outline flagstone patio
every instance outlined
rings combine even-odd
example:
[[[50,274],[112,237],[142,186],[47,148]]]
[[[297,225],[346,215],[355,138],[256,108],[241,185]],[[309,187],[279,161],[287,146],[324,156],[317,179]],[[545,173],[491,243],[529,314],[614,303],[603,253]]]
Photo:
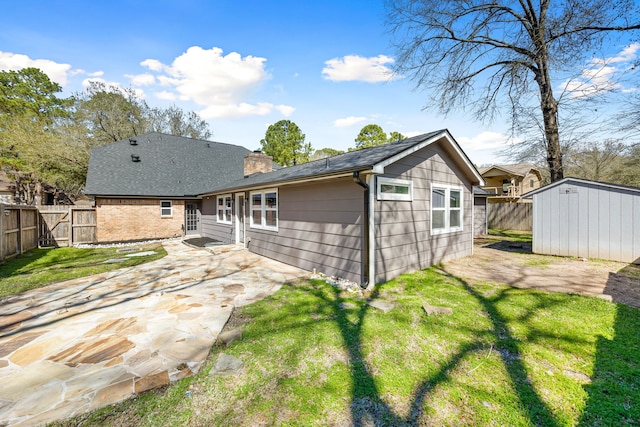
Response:
[[[165,258],[138,266],[62,283],[6,298],[0,302],[0,426],[31,426],[65,418],[122,400],[130,396],[198,372],[234,307],[251,303],[277,291],[284,282],[309,274],[302,270],[229,246],[208,250],[188,246],[179,241],[172,241],[164,244],[168,254]]]

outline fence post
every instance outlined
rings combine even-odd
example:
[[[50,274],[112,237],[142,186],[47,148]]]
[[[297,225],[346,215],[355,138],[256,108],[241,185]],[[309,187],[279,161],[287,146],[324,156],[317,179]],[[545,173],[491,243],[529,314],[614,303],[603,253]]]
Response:
[[[73,209],[70,205],[69,208],[69,214],[68,212],[69,220],[69,226],[68,230],[69,234],[68,239],[68,246],[71,247],[73,246],[73,240],[74,236],[73,229]]]
[[[5,206],[4,204],[0,204],[0,261],[4,260],[5,256],[4,250],[5,244],[4,245],[5,237],[5,232],[4,234],[6,222],[5,215]]]
[[[17,250],[19,255],[23,253],[23,235],[22,237],[23,231],[23,209],[22,207],[18,207],[17,224],[18,228],[17,235]]]

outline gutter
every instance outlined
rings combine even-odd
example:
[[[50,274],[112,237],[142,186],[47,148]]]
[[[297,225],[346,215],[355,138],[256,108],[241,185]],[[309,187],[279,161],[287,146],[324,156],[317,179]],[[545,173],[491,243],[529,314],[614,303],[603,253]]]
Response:
[[[370,220],[370,186],[360,178],[360,171],[354,171],[352,177],[353,177],[353,181],[364,189],[364,201],[363,224],[363,230],[362,234],[363,238],[363,255],[362,260],[363,264],[361,268],[361,276],[363,280],[360,287],[367,288],[374,278],[370,276]]]

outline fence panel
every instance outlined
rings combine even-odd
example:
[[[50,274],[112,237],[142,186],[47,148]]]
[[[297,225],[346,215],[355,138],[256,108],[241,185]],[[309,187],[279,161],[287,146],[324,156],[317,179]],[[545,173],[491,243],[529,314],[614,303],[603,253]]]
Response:
[[[20,254],[38,246],[38,216],[37,209],[31,206],[7,205],[3,204],[0,207],[0,260]]]
[[[71,212],[72,222],[71,231],[72,229],[72,240],[73,244],[92,243],[96,241],[96,229],[97,225],[96,220],[96,212],[94,208],[77,208],[75,206]]]
[[[74,244],[89,243],[95,242],[96,230],[96,213],[94,208],[88,207],[62,206],[39,206],[40,216],[40,228],[39,245],[44,247],[73,246]]]
[[[488,210],[487,214],[488,218],[488,228],[509,230],[532,231],[533,211],[533,203],[488,203]]]

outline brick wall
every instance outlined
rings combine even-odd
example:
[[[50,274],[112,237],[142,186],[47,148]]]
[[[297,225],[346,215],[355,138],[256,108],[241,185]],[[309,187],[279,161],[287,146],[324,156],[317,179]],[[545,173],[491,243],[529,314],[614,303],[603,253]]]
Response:
[[[183,235],[183,228],[185,212],[185,202],[181,200],[172,200],[172,215],[168,217],[161,217],[160,206],[160,200],[148,199],[114,199],[96,198],[96,215],[97,225],[96,236],[98,242],[109,242],[174,237]]]

